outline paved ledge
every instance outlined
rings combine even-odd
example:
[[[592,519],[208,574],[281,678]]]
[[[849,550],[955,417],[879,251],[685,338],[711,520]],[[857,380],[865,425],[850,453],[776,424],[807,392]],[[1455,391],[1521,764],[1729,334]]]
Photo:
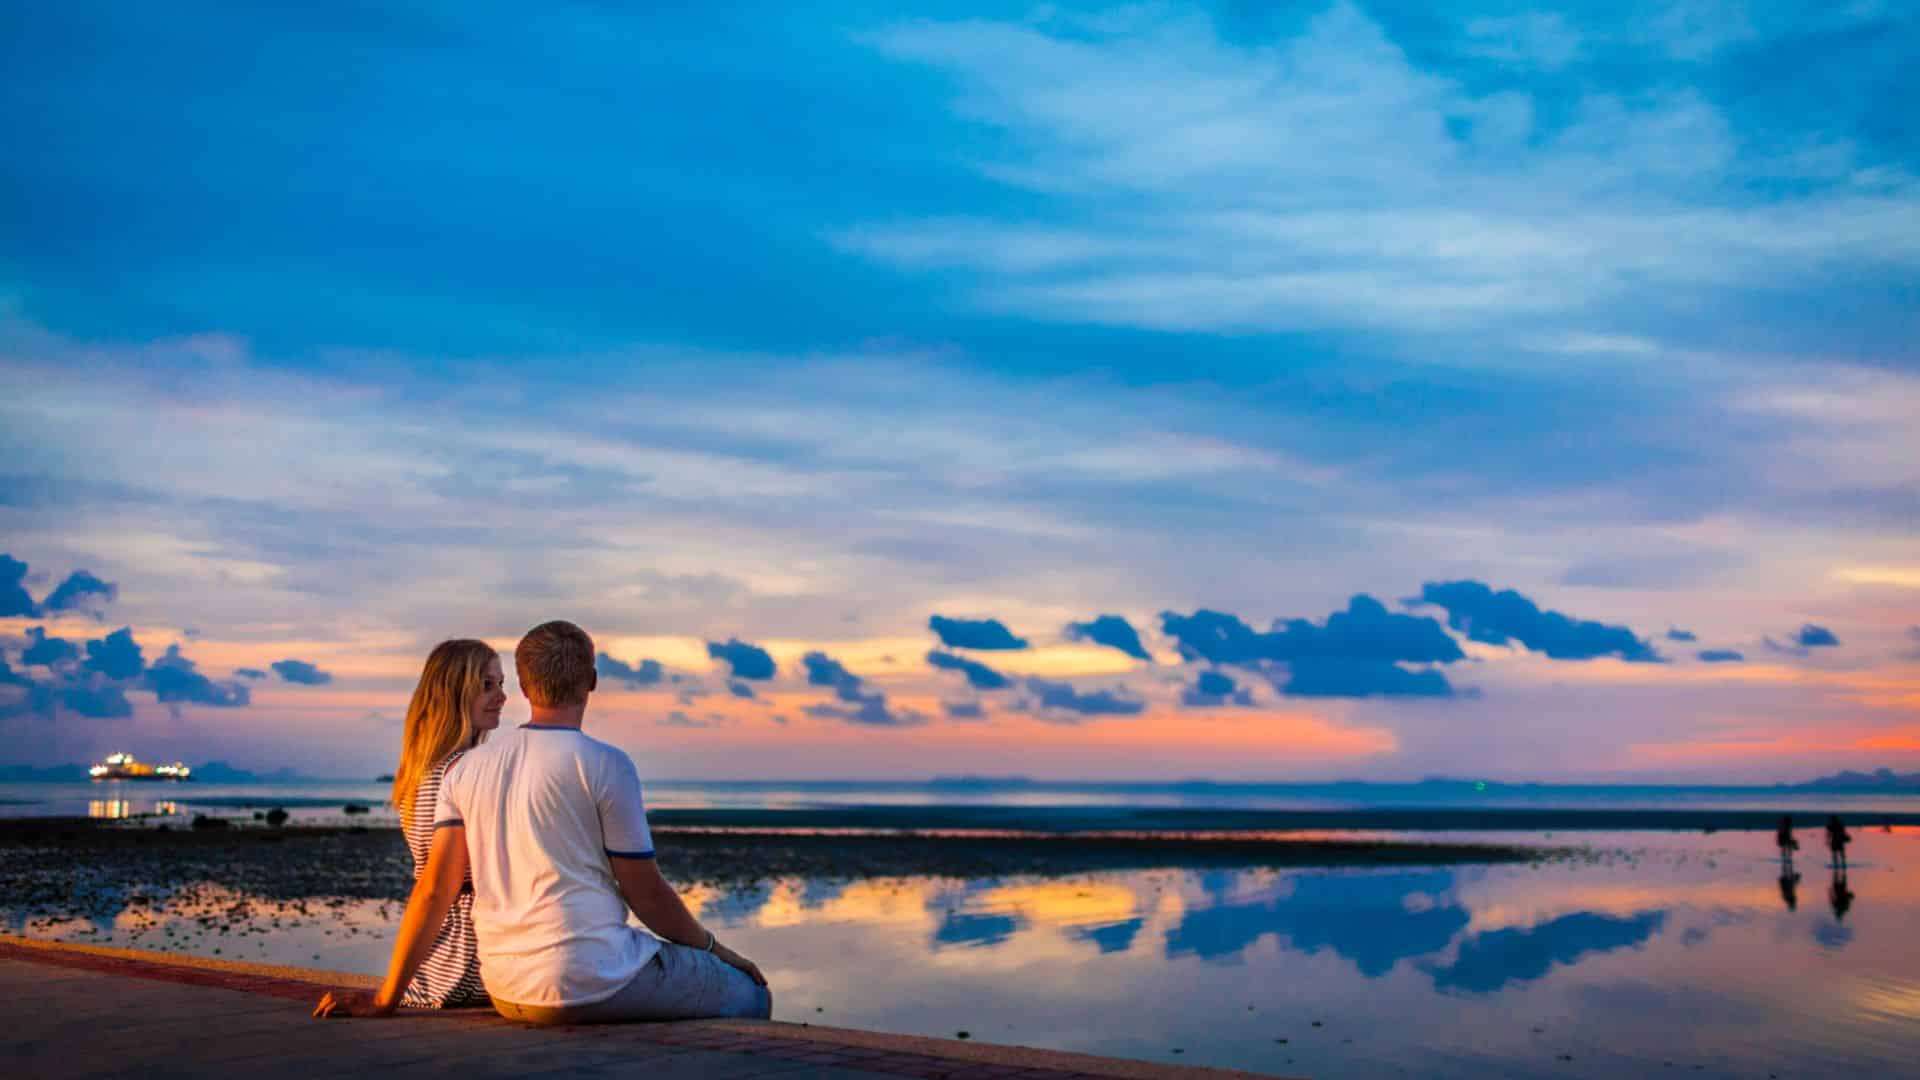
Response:
[[[477,1078],[492,1076],[602,1077],[632,1074],[660,1080],[773,1076],[865,1080],[904,1076],[958,1080],[1021,1077],[1037,1080],[1228,1080],[1253,1073],[1122,1060],[1074,1053],[769,1021],[722,1020],[548,1028],[511,1023],[486,1010],[406,1011],[397,1020],[314,1021],[307,1014],[324,988],[375,985],[371,977],[97,946],[57,944],[0,934],[0,1006],[13,1022],[0,1027],[0,1059],[25,1066],[25,1075],[50,1077],[316,1075],[399,1067],[409,1074],[442,1072]]]

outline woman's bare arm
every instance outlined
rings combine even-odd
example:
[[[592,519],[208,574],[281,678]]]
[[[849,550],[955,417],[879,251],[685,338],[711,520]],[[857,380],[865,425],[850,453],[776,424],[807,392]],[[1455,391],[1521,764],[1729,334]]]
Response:
[[[424,870],[416,880],[405,909],[385,980],[374,995],[349,991],[329,992],[321,1000],[312,1014],[317,1017],[342,1016],[390,1016],[395,1010],[406,987],[426,958],[459,893],[469,868],[463,825],[451,825],[436,830]]]

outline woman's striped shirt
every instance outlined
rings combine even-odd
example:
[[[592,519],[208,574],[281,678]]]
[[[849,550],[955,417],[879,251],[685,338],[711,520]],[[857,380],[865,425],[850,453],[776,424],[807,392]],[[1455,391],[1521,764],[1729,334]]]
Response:
[[[401,1004],[410,1008],[440,1008],[487,1004],[489,1000],[480,977],[475,930],[471,911],[474,898],[470,874],[446,917],[429,954],[403,993]],[[421,780],[403,830],[414,865],[415,879],[424,873],[433,837],[438,795],[443,775],[461,754],[457,752],[434,764]]]

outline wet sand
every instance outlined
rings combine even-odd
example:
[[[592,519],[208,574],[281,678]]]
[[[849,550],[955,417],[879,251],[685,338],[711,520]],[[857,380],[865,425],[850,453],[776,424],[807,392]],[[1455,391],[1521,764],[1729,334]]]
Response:
[[[201,910],[208,921],[233,924],[316,916],[315,907],[364,900],[403,902],[412,885],[412,865],[398,828],[373,826],[273,828],[157,829],[83,819],[0,819],[0,908],[22,927],[44,919],[103,919],[130,910]],[[656,829],[662,869],[677,885],[738,889],[789,876],[841,881],[908,876],[963,878],[1073,875],[1092,871],[1163,868],[1448,865],[1529,861],[1566,852],[1538,846],[1224,834],[1188,835],[908,832],[854,833],[743,827],[680,827],[664,824]],[[212,912],[204,901],[212,896],[248,898]]]

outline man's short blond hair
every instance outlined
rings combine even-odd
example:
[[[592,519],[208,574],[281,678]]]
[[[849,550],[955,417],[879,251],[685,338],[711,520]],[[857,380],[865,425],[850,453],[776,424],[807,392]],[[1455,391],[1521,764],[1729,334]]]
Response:
[[[522,689],[531,704],[537,707],[558,707],[584,703],[595,684],[595,646],[590,636],[572,622],[556,620],[538,625],[523,636],[515,651],[516,672]]]

